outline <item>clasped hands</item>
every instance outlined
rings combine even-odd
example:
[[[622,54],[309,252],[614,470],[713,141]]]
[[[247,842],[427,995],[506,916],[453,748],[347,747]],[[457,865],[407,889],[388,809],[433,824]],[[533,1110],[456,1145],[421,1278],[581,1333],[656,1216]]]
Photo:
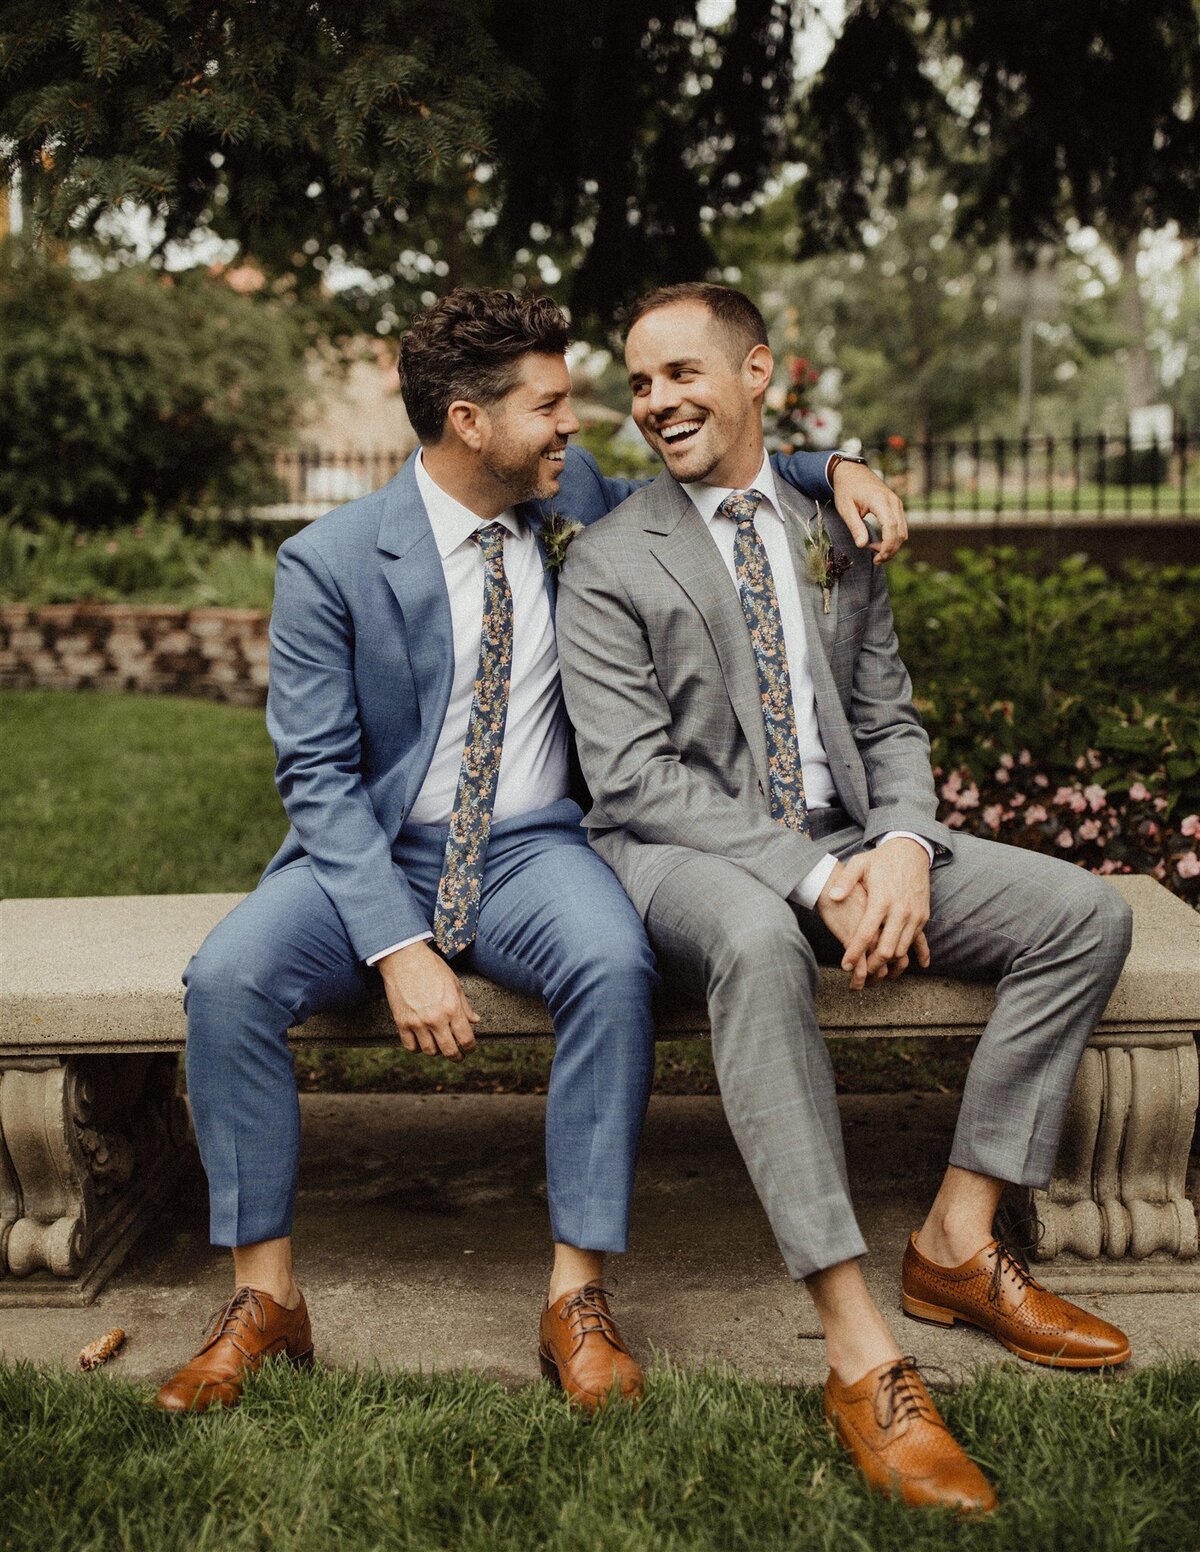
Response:
[[[929,966],[930,954],[924,931],[930,912],[929,856],[918,842],[898,836],[835,866],[815,906],[819,916],[845,949],[840,967],[849,972],[851,989],[859,990],[869,982],[898,977],[907,969],[913,956],[923,969]]]

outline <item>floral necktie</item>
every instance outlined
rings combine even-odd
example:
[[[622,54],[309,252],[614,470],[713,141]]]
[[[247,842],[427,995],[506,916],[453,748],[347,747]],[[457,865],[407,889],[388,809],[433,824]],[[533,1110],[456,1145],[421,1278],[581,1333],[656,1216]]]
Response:
[[[721,504],[716,515],[726,517],[738,524],[734,548],[736,579],[756,664],[767,743],[771,812],[774,819],[801,834],[808,834],[809,827],[790,678],[778,600],[767,553],[755,523],[755,512],[763,497],[757,489],[731,493]]]
[[[483,551],[485,577],[479,665],[434,915],[434,943],[447,959],[461,952],[474,941],[481,896],[484,859],[490,833],[506,720],[513,649],[512,595],[504,572],[503,543],[509,530],[493,522],[472,535]]]

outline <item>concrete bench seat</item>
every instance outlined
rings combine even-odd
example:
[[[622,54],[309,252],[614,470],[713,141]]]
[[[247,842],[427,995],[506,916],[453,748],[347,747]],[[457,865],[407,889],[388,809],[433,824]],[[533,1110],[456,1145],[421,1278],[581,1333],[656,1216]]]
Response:
[[[0,901],[0,1304],[69,1304],[90,1301],[168,1193],[188,1139],[186,1108],[177,1095],[178,1054],[186,1041],[180,972],[208,931],[241,897],[208,895]],[[1200,1030],[1200,917],[1150,878],[1113,880],[1134,909],[1134,941],[1128,964],[1081,1067],[1052,1186],[1033,1195],[1044,1230],[1037,1254],[1068,1274],[1073,1263],[1105,1259],[1135,1271],[1153,1265],[1158,1286],[1185,1286],[1199,1268],[1195,1203],[1187,1196],[1187,1166],[1197,1107],[1196,1033]],[[993,987],[910,973],[898,983],[851,993],[841,972],[825,970],[818,998],[822,1028],[830,1036],[971,1035],[980,1033],[995,1000]],[[465,978],[485,1039],[545,1036],[552,1032],[543,1004],[475,977]],[[370,1044],[396,1040],[386,1006],[381,999],[350,1012],[313,1018],[292,1032],[295,1042]],[[677,1002],[662,1009],[658,1030],[663,1037],[708,1034],[704,1009]]]

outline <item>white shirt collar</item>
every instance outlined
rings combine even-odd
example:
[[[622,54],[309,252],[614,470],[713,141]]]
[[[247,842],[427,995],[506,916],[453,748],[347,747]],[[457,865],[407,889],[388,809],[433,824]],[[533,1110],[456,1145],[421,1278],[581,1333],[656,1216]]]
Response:
[[[722,502],[733,493],[732,489],[699,482],[683,483],[682,487],[707,523],[711,525]],[[774,474],[768,454],[764,448],[763,460],[758,474],[747,488],[756,488],[764,498],[761,508],[773,511],[777,516],[781,516]]]
[[[463,544],[469,542],[476,531],[494,521],[501,523],[513,535],[518,537],[525,529],[513,509],[507,509],[492,520],[481,518],[437,484],[425,466],[422,453],[418,450],[415,467],[417,485],[430,521],[439,555],[444,559]]]

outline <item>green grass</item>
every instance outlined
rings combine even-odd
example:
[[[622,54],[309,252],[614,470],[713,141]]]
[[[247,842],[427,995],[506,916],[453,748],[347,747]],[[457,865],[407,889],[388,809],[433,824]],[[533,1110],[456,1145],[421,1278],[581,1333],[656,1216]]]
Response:
[[[0,732],[7,754],[0,770],[0,897],[27,897],[249,891],[283,836],[286,821],[272,782],[273,757],[260,711],[172,697],[0,690]],[[553,1051],[549,1041],[483,1045],[463,1065],[438,1062],[394,1048],[302,1048],[295,1057],[298,1082],[306,1092],[546,1092]],[[884,1042],[845,1040],[833,1042],[839,1086],[846,1093],[960,1088],[974,1042],[908,1039]],[[710,1049],[705,1041],[663,1041],[656,1055],[656,1092],[689,1094],[718,1092]]]
[[[509,1389],[472,1373],[423,1378],[347,1371],[300,1376],[279,1368],[263,1373],[236,1413],[174,1420],[152,1410],[148,1393],[115,1380],[21,1367],[0,1368],[0,1522],[5,1552],[156,1552],[182,1546],[193,1552],[352,1552],[356,1549],[623,1552],[704,1552],[708,1549],[852,1549],[1011,1549],[1015,1552],[1178,1552],[1195,1546],[1200,1507],[1200,1364],[1179,1362],[1115,1381],[991,1370],[938,1399],[957,1436],[997,1483],[1003,1507],[991,1520],[959,1523],[943,1512],[910,1511],[870,1495],[823,1428],[819,1391],[759,1384],[722,1372],[653,1371],[642,1410],[617,1409],[592,1423],[578,1416],[546,1385]]]
[[[177,893],[248,890],[286,833],[286,819],[272,782],[273,756],[260,711],[180,698],[31,691],[0,691],[0,738],[6,753],[0,765],[0,890],[2,897]]]

